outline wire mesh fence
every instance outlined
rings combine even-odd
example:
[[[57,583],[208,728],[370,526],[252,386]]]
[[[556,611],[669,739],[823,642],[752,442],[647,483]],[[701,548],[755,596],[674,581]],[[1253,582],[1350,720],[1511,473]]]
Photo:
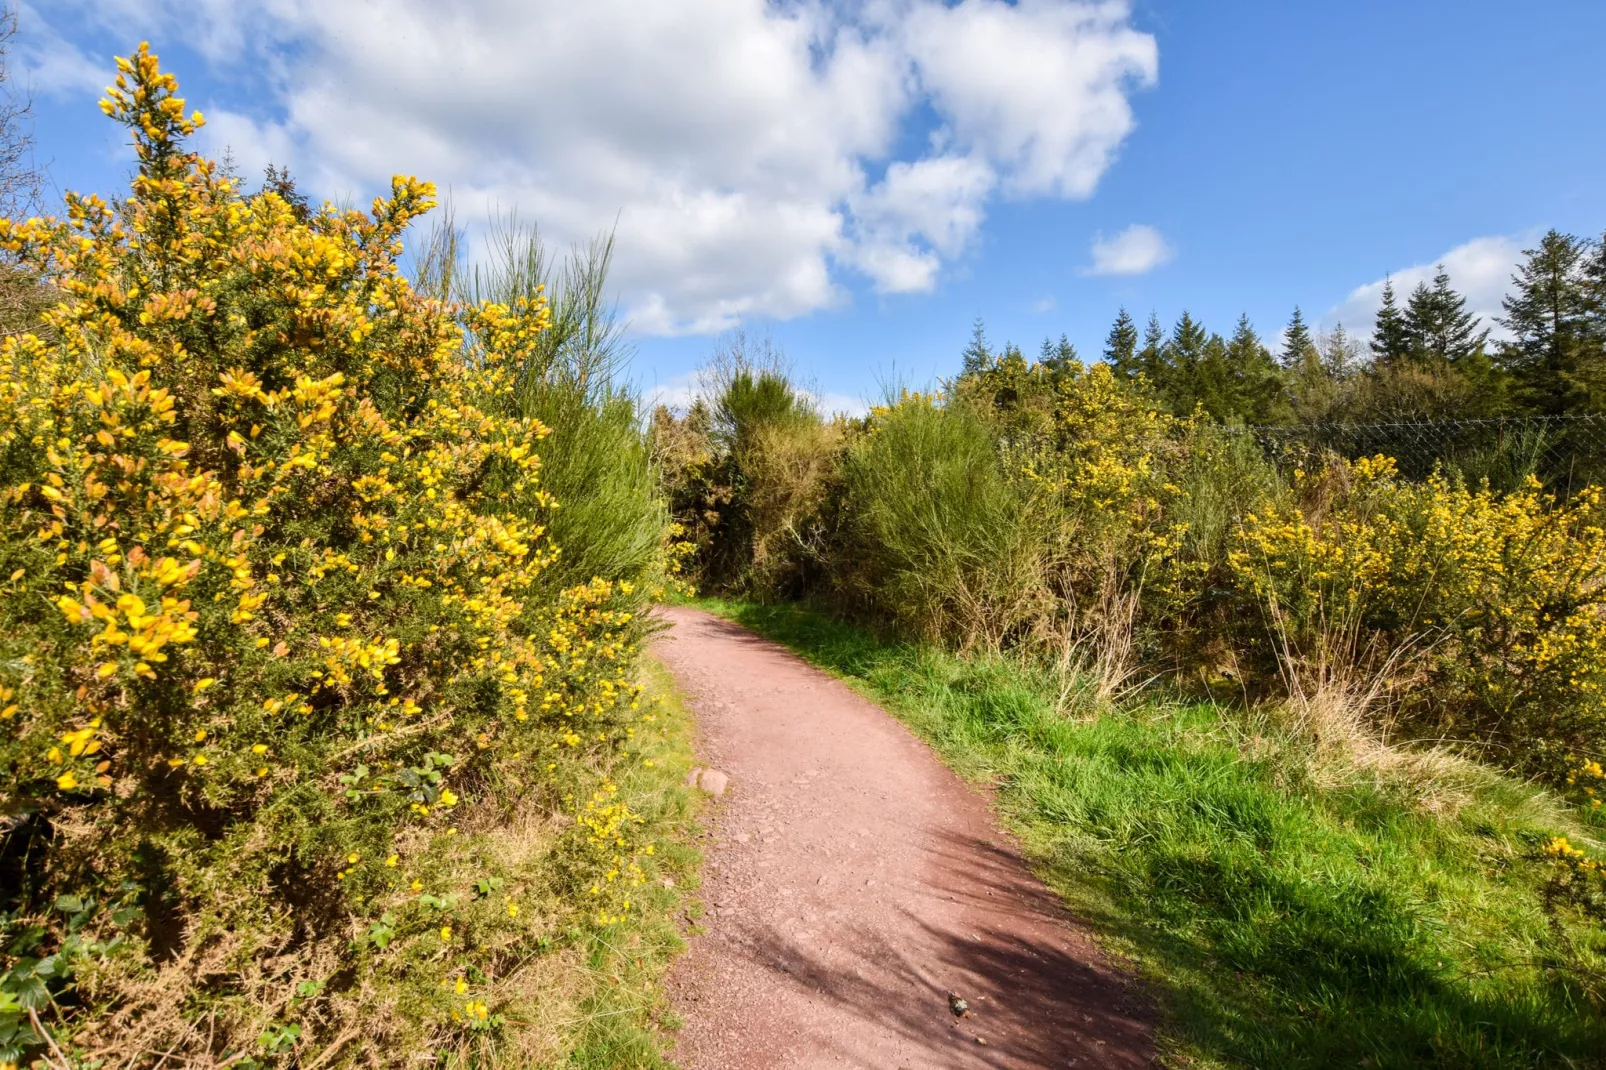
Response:
[[[1337,454],[1350,459],[1381,454],[1394,458],[1402,475],[1423,479],[1437,469],[1458,474],[1474,482],[1486,479],[1497,488],[1513,488],[1531,475],[1557,490],[1572,490],[1589,483],[1606,483],[1606,413],[1551,417],[1526,417],[1359,424],[1336,423],[1283,426],[1253,426],[1235,429],[1234,433],[1252,436],[1272,461],[1289,466],[1308,466],[1322,455]]]

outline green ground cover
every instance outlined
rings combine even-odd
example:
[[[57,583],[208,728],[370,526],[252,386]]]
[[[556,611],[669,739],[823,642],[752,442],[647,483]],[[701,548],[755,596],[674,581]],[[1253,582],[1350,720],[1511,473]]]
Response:
[[[639,907],[624,924],[587,936],[583,964],[560,981],[562,998],[580,997],[568,1065],[593,1070],[647,1070],[668,1066],[664,1056],[678,1021],[663,999],[662,981],[667,968],[684,947],[677,921],[687,895],[697,887],[702,855],[693,844],[698,827],[694,792],[683,784],[693,762],[693,722],[665,668],[649,657],[642,657],[640,670],[654,717],[635,737],[641,753],[653,764],[636,763],[619,783],[624,802],[642,819],[641,834],[654,842],[653,871],[639,893]]]

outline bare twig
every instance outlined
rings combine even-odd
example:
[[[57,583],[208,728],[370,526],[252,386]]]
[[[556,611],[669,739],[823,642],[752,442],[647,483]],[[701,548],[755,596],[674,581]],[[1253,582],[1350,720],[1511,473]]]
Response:
[[[29,1018],[35,1032],[44,1039],[55,1056],[61,1060],[62,1070],[71,1070],[71,1063],[59,1047],[51,1034],[43,1024],[34,1008],[30,1007],[28,1010]]]

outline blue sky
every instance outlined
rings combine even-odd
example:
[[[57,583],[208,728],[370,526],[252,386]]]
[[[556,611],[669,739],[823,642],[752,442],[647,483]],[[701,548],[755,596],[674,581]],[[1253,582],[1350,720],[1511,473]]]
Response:
[[[566,241],[618,220],[620,298],[636,327],[636,374],[645,386],[682,387],[723,328],[769,332],[825,395],[854,400],[895,379],[917,384],[952,372],[976,316],[994,340],[1035,345],[1062,332],[1093,357],[1118,306],[1171,323],[1185,307],[1224,333],[1243,311],[1272,336],[1298,303],[1311,319],[1365,329],[1383,276],[1411,284],[1442,258],[1480,311],[1494,312],[1517,251],[1547,226],[1598,236],[1606,226],[1605,68],[1606,5],[1594,0],[1313,4],[1278,2],[1079,4],[1064,0],[866,0],[848,5],[701,0],[665,5],[599,0],[583,9],[553,2],[380,0],[334,5],[306,0],[35,0],[23,6],[15,69],[35,90],[37,148],[57,188],[114,192],[127,176],[127,157],[94,104],[112,55],[147,37],[211,121],[204,142],[254,172],[265,161],[288,162],[317,195],[369,197],[391,171],[413,171],[451,186],[460,222],[515,208]]]

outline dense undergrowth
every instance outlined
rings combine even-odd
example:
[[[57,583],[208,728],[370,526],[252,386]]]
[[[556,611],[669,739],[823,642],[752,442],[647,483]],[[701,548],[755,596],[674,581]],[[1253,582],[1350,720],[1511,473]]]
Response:
[[[324,1065],[652,1065],[650,978],[676,943],[663,915],[694,860],[674,845],[690,814],[677,784],[687,751],[683,715],[644,694],[635,674],[647,600],[666,567],[667,520],[652,487],[631,400],[603,382],[573,383],[552,331],[565,310],[525,276],[472,303],[412,285],[397,267],[405,231],[434,204],[428,184],[400,177],[368,213],[308,205],[282,175],[257,192],[184,146],[200,122],[144,47],[121,70],[103,109],[132,135],[139,168],[125,199],[69,195],[65,220],[0,221],[0,246],[50,300],[0,342],[0,1038],[0,1063]],[[617,483],[610,531],[584,498],[566,512],[551,488],[578,493],[607,465]],[[606,448],[624,429],[636,453]]]
[[[859,628],[798,607],[707,600],[703,605],[790,646],[906,720],[962,775],[997,787],[997,805],[1042,873],[1112,949],[1129,956],[1168,1012],[1161,1043],[1168,1065],[1440,1067],[1597,1066],[1606,1050],[1606,1022],[1596,1001],[1606,960],[1606,934],[1577,911],[1547,897],[1553,874],[1544,847],[1554,836],[1601,833],[1555,796],[1459,758],[1367,768],[1325,753],[1288,717],[1150,697],[1109,708],[1086,680],[1067,696],[1064,676],[1005,655],[958,657],[926,644],[881,640]]]

